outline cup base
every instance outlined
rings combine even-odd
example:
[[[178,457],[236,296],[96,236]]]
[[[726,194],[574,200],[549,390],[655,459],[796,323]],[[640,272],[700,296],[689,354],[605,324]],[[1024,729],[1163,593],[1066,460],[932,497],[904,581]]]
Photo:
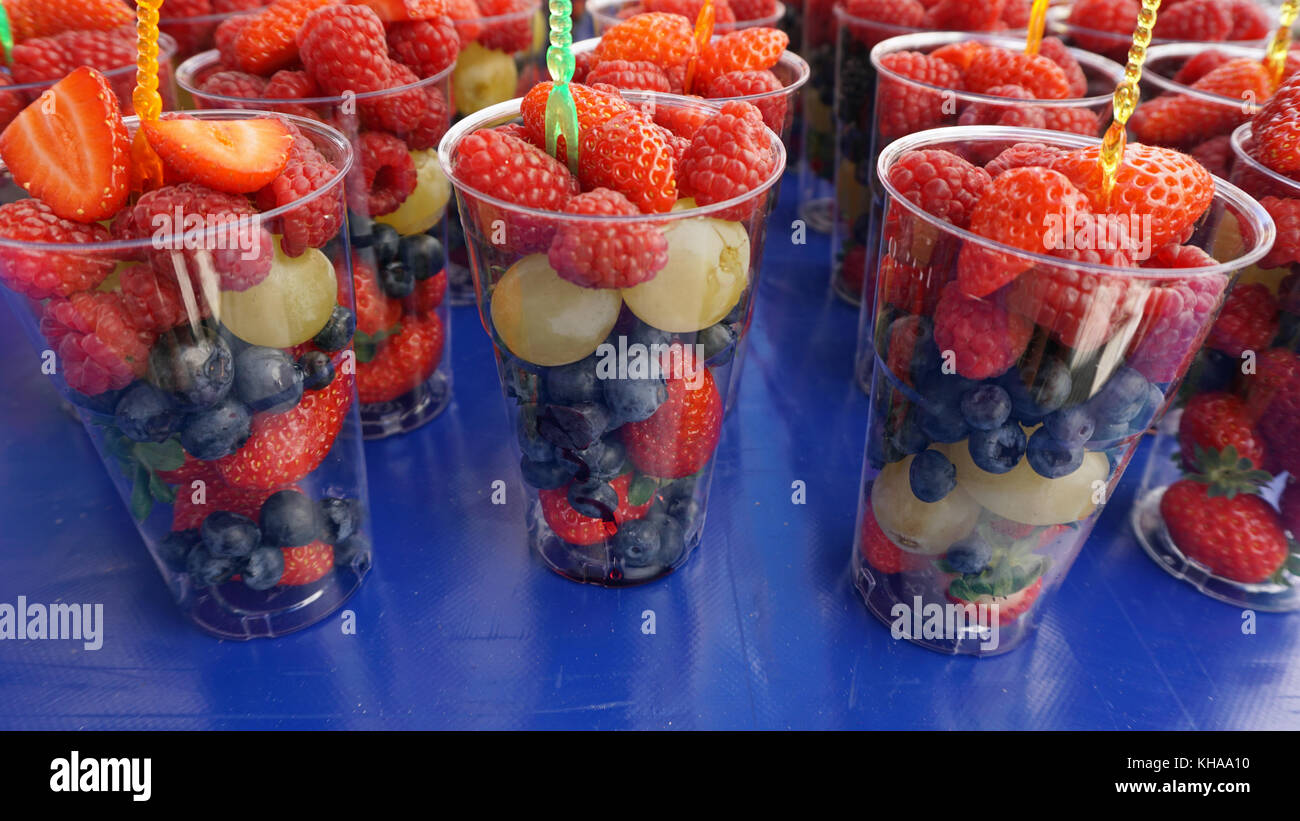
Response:
[[[300,586],[277,588],[261,592],[252,590],[238,581],[228,582],[218,587],[190,592],[194,600],[188,604],[188,614],[197,626],[215,636],[226,639],[245,640],[282,636],[313,625],[335,612],[359,587],[370,565],[368,556],[354,567],[338,567],[314,584],[315,590],[305,597]],[[286,603],[278,607],[277,600],[282,597]]]
[[[369,440],[407,433],[435,419],[449,404],[451,396],[450,380],[442,372],[435,372],[428,380],[413,390],[393,401],[362,405],[360,410],[363,438]]]

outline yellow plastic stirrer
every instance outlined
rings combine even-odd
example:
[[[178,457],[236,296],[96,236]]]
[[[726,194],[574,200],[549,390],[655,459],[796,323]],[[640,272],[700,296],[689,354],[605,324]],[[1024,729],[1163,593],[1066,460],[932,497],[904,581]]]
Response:
[[[1125,126],[1137,105],[1139,97],[1139,83],[1161,0],[1142,0],[1137,23],[1123,76],[1113,95],[1113,121],[1104,135],[1099,154],[1104,196],[1108,199],[1123,157],[1126,142]]]

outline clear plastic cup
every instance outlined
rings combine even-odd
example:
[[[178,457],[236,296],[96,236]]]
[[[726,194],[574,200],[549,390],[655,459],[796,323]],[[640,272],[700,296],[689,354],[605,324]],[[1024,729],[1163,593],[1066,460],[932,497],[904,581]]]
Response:
[[[203,630],[224,638],[244,639],[282,635],[315,624],[336,610],[360,584],[371,563],[369,511],[350,340],[336,333],[326,352],[313,343],[352,300],[348,258],[343,253],[343,181],[353,162],[350,145],[336,130],[309,120],[289,118],[339,172],[330,183],[284,207],[206,225],[155,218],[150,232],[89,227],[99,238],[75,245],[0,238],[0,286],[61,395],[75,405],[165,582],[185,615]],[[321,248],[307,246],[293,257],[280,242],[287,222],[306,206],[341,230]],[[32,274],[46,264],[80,268],[85,278],[74,287],[31,289]],[[196,112],[202,120],[274,116],[237,111]],[[26,197],[7,175],[0,197],[8,204]],[[237,271],[246,288],[238,291],[227,277]],[[304,388],[306,372],[321,380]]]
[[[357,383],[363,429],[368,439],[406,433],[434,419],[450,402],[452,390],[449,311],[446,298],[446,215],[451,189],[436,160],[436,143],[449,123],[447,115],[432,129],[427,123],[395,134],[372,121],[369,112],[401,95],[435,94],[447,101],[452,69],[394,89],[353,95],[297,99],[248,99],[202,91],[203,79],[217,67],[221,56],[214,50],[190,58],[177,69],[178,82],[199,108],[254,109],[301,115],[332,124],[347,136],[357,160],[348,185],[353,275],[367,284],[358,321]],[[411,169],[393,168],[393,176],[413,171],[414,187],[396,204],[368,196],[362,171],[377,151],[390,151],[395,141],[410,154]],[[400,283],[385,289],[381,284],[390,265]]]
[[[932,217],[890,188],[887,173],[906,151],[925,148],[997,149],[1030,140],[1073,149],[1098,142],[1080,135],[992,126],[934,129],[899,138],[881,151],[878,170],[886,190],[885,218],[891,227],[883,243],[874,316],[876,351],[860,507],[852,563],[856,585],[870,610],[899,636],[939,652],[984,655],[1007,652],[1031,636],[1050,594],[1062,581],[1147,429],[1173,395],[1212,319],[1232,274],[1256,263],[1274,242],[1274,222],[1257,202],[1236,187],[1217,179],[1213,201],[1187,241],[1218,261],[1195,269],[1118,268],[1014,250]],[[959,256],[995,252],[1031,268],[985,298],[968,297],[956,284]],[[1096,288],[1076,323],[1057,324],[1056,287],[1035,287],[1042,276],[1058,276]],[[984,633],[960,629],[977,617]],[[1164,306],[1191,306],[1170,318]]]
[[[1228,300],[1251,306],[1249,327],[1234,328],[1242,312],[1226,309],[1190,366],[1183,388],[1154,435],[1131,520],[1142,547],[1162,568],[1209,596],[1243,608],[1278,611],[1300,609],[1300,560],[1290,553],[1286,535],[1300,532],[1296,501],[1300,501],[1300,460],[1291,461],[1300,423],[1289,402],[1293,387],[1276,376],[1300,358],[1300,306],[1294,296],[1300,252],[1282,236],[1266,256],[1239,274]],[[1229,445],[1257,471],[1262,491],[1237,505],[1222,499],[1201,518],[1212,530],[1213,550],[1207,550],[1197,529],[1188,529],[1176,496],[1164,507],[1165,494],[1174,484],[1212,468],[1205,451],[1216,450],[1221,458]],[[1270,170],[1247,152],[1252,127],[1245,123],[1232,134],[1233,182],[1259,202],[1280,224],[1300,206],[1300,182]],[[1257,524],[1248,530],[1245,516]]]
[[[1132,42],[1132,31],[1121,33],[1099,30],[1069,22],[1068,18],[1072,8],[1071,4],[1049,6],[1046,26],[1048,33],[1060,36],[1068,45],[1104,56],[1117,61],[1124,61]],[[1221,46],[1260,47],[1266,43],[1267,38],[1253,41],[1226,41],[1198,44],[1199,49],[1216,48]],[[1150,47],[1189,42],[1156,36],[1151,39]],[[1270,8],[1270,17],[1276,21],[1276,16]],[[1159,18],[1157,18],[1157,32],[1159,28]]]
[[[593,24],[594,34],[598,37],[607,29],[617,24],[628,17],[651,10],[646,8],[639,0],[593,0],[587,6]],[[777,2],[772,13],[755,18],[743,20],[727,20],[715,21],[714,31],[720,33],[746,28],[761,27],[776,27],[786,13],[786,4]]]
[[[524,208],[462,185],[453,168],[459,145],[472,132],[517,120],[520,100],[489,108],[453,126],[439,148],[442,165],[455,186],[470,252],[482,323],[491,334],[526,494],[528,543],[546,565],[567,578],[608,587],[651,582],[680,566],[700,542],[725,399],[734,389],[752,315],[765,230],[785,158],[780,139],[769,131],[773,171],[757,190],[725,202],[662,213],[614,217],[589,217]],[[624,291],[580,287],[561,279],[549,265],[547,251],[559,233],[620,229],[660,233],[667,242],[668,263],[652,278]],[[637,105],[717,109],[710,102],[629,90],[623,96]]]
[[[181,17],[166,16],[169,11],[175,12],[165,5],[161,7],[158,25],[162,32],[175,39],[177,46],[177,60],[183,61],[194,55],[215,47],[213,36],[218,25],[228,18],[244,14],[255,13],[268,3],[259,2],[256,6],[220,13],[215,13]]]

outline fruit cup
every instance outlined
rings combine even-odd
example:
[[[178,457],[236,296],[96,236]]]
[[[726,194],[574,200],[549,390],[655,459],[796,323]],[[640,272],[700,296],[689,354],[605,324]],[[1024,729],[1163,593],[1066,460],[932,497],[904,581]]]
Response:
[[[30,198],[19,184],[70,153],[86,161],[65,166],[92,190],[125,194],[125,165],[137,121],[107,117],[97,98],[107,84],[81,68],[55,87],[56,114],[46,116],[33,104],[0,139],[7,167],[0,209],[0,284],[62,396],[74,403],[166,584],[184,613],[203,630],[219,637],[241,639],[282,635],[318,622],[338,608],[359,585],[371,563],[366,482],[353,376],[351,279],[346,256],[326,256],[342,248],[343,181],[353,159],[349,144],[336,130],[312,121],[287,117],[303,135],[288,156],[293,167],[311,163],[323,171],[312,188],[258,210],[249,198],[187,181],[152,190],[137,200],[99,209],[103,222],[75,222],[60,215],[79,194],[38,181]],[[231,155],[190,133],[191,124],[173,120],[165,154],[169,179],[231,168]],[[263,128],[274,115],[214,111],[195,113],[198,123],[223,122],[229,138],[260,165],[266,145],[286,146],[290,139],[282,129],[268,137]],[[104,133],[80,133],[80,144],[60,143],[75,119]],[[308,243],[295,248],[286,238],[311,231]]]
[[[1268,6],[1247,0],[1184,0],[1176,4],[1166,3],[1160,10],[1150,43],[1152,47],[1175,43],[1198,43],[1200,49],[1221,44],[1261,47],[1274,31],[1275,18]],[[1047,31],[1065,40],[1069,45],[1120,61],[1124,60],[1131,46],[1139,8],[1139,0],[1076,0],[1070,4],[1053,6],[1048,10]]]
[[[178,47],[177,59],[181,61],[214,47],[214,33],[218,25],[230,17],[255,11],[265,5],[267,0],[196,0],[194,2],[172,6],[166,3],[161,8],[158,24],[160,30],[175,39]]]
[[[623,92],[624,100],[575,84],[584,155],[599,158],[578,170],[587,192],[580,195],[566,167],[525,140],[539,140],[548,86],[540,86],[524,99],[491,107],[453,126],[440,146],[440,159],[457,192],[483,324],[492,337],[525,487],[528,542],[550,568],[570,579],[607,586],[638,584],[661,577],[681,565],[700,541],[725,398],[734,388],[754,302],[765,226],[785,160],[782,144],[753,108],[732,102],[723,113],[709,102],[646,92]],[[673,168],[672,150],[653,127],[648,112],[663,123],[706,116],[719,123],[717,133],[735,138],[722,144],[696,139],[672,178],[626,168]],[[733,150],[744,152],[749,169],[742,180],[689,172],[698,163],[716,163]],[[676,180],[709,180],[694,197],[676,199]],[[498,175],[496,155],[517,157],[518,168]],[[653,150],[657,157],[619,160],[625,153]]]
[[[1300,380],[1300,307],[1293,268],[1300,260],[1295,237],[1295,214],[1300,213],[1300,183],[1267,167],[1250,152],[1252,125],[1244,124],[1231,135],[1233,181],[1258,200],[1275,219],[1280,233],[1271,251],[1238,277],[1202,348],[1191,365],[1176,404],[1162,421],[1153,440],[1131,522],[1144,549],[1161,567],[1210,596],[1243,608],[1277,611],[1300,609],[1300,560],[1288,535],[1300,534],[1300,462],[1294,448],[1300,434]]]
[[[249,74],[238,78],[220,68],[220,54],[212,50],[186,60],[177,71],[178,82],[200,108],[251,108],[299,114],[332,124],[347,136],[356,158],[353,173],[347,182],[352,273],[357,297],[356,373],[363,431],[368,439],[411,431],[437,416],[450,401],[452,388],[445,264],[445,218],[451,188],[437,164],[436,145],[449,123],[447,100],[450,66],[421,79],[408,70],[397,87],[381,91],[326,96],[319,88],[302,97],[281,96],[274,85],[262,86],[262,97],[243,97]]]
[[[593,0],[588,7],[596,36],[625,19],[636,14],[648,12],[668,12],[688,17],[693,26],[702,5],[701,0]],[[715,19],[714,31],[720,33],[748,27],[776,27],[786,13],[786,4],[773,0],[738,0],[734,3],[724,0],[714,0]]]
[[[1094,139],[1079,135],[994,126],[938,128],[898,138],[880,152],[878,171],[885,191],[882,246],[873,320],[876,353],[853,573],[868,608],[900,636],[939,652],[988,655],[1009,651],[1031,635],[1051,591],[1061,583],[1147,428],[1173,394],[1217,309],[1231,274],[1260,260],[1274,240],[1273,222],[1256,201],[1176,151],[1130,144],[1110,200],[1126,205],[1105,213]],[[939,196],[909,172],[922,162],[934,165],[958,182],[958,197]],[[995,155],[995,177],[952,151],[973,157]],[[958,209],[970,209],[969,231],[951,223]]]

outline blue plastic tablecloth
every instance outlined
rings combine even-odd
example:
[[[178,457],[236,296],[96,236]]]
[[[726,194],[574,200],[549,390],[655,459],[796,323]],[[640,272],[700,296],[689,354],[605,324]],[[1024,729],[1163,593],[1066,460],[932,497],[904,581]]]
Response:
[[[7,314],[0,331],[0,599],[104,603],[104,648],[89,652],[76,642],[0,641],[0,728],[359,728],[1300,728],[1300,615],[1259,614],[1255,635],[1242,634],[1242,611],[1207,598],[1167,575],[1142,553],[1127,531],[1127,514],[1141,465],[1133,467],[1027,646],[995,659],[952,658],[894,640],[859,601],[848,574],[868,400],[850,380],[857,313],[829,295],[827,239],[810,233],[806,246],[791,243],[792,183],[770,227],[757,313],[737,412],[725,424],[702,547],[678,574],[642,588],[607,590],[568,582],[545,569],[524,547],[523,498],[487,337],[470,307],[453,311],[455,400],[442,416],[415,434],[367,444],[377,547],[375,569],[347,607],[356,613],[357,635],[344,635],[338,617],[286,638],[245,643],[214,640],[191,626],[176,609],[85,434],[60,408],[25,338]],[[509,484],[506,506],[489,501],[496,478]],[[806,482],[806,505],[791,503],[795,480]],[[641,632],[645,610],[655,611],[656,633]]]

